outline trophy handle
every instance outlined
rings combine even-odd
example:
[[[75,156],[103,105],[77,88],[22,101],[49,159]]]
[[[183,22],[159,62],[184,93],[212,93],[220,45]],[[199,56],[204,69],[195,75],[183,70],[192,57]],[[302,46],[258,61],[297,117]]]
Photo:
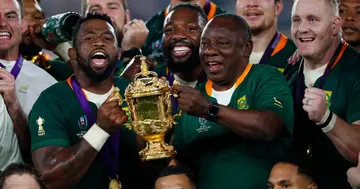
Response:
[[[179,113],[174,115],[173,118],[173,124],[176,125],[177,123],[176,124],[175,119],[182,116],[182,112],[181,109]]]

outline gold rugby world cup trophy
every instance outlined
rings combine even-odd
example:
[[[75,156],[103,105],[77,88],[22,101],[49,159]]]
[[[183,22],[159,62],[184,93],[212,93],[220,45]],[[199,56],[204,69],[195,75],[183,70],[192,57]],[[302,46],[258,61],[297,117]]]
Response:
[[[146,63],[146,57],[135,56],[133,62],[136,58],[140,58],[141,62],[141,72],[136,74],[133,80],[126,89],[125,94],[126,101],[128,104],[132,120],[132,126],[135,132],[147,142],[146,147],[139,152],[140,158],[146,161],[168,158],[175,156],[176,152],[172,146],[165,143],[165,136],[175,123],[174,118],[179,115],[172,116],[171,93],[171,88],[167,80],[160,79],[156,73],[148,70]]]

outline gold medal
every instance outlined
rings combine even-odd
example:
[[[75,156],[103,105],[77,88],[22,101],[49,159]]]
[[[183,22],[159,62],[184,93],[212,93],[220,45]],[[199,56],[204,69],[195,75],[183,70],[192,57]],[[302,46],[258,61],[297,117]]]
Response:
[[[121,189],[122,187],[120,181],[117,179],[110,179],[109,188],[110,189]]]

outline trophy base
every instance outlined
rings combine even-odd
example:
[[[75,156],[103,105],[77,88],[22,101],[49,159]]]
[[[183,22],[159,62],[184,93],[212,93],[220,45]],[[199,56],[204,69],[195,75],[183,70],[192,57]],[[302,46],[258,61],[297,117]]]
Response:
[[[141,160],[146,161],[156,160],[160,159],[164,159],[173,157],[176,155],[176,151],[175,151],[173,146],[167,144],[163,141],[154,141],[152,142],[148,141],[147,144],[146,148],[145,148],[139,152],[139,153]]]

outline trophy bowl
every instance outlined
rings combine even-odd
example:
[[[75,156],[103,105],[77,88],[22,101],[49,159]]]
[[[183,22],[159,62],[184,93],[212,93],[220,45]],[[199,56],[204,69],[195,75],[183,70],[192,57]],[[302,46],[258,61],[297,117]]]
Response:
[[[135,75],[134,79],[128,86],[125,91],[125,97],[129,107],[129,111],[132,119],[132,126],[137,135],[138,135],[146,141],[146,147],[139,152],[140,158],[145,161],[169,158],[175,156],[176,152],[172,146],[165,143],[165,135],[172,127],[175,124],[171,109],[171,90],[168,81],[160,79],[155,72],[149,71],[145,62],[146,57],[141,57],[141,72]]]

